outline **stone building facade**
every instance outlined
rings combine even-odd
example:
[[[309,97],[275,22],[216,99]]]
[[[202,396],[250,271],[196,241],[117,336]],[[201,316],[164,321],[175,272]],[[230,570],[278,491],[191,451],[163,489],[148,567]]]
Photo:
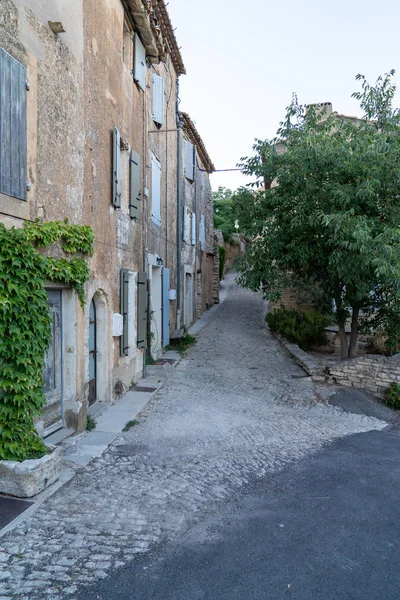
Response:
[[[90,278],[85,287],[85,306],[82,311],[74,291],[67,287],[48,285],[48,293],[54,328],[52,351],[46,358],[46,372],[51,375],[45,383],[48,402],[41,425],[45,435],[63,425],[84,429],[89,404],[95,402],[114,402],[116,395],[142,377],[146,351],[156,358],[169,341],[169,334],[180,327],[180,307],[177,302],[184,297],[184,251],[181,259],[177,239],[181,240],[183,187],[178,183],[182,178],[182,145],[186,127],[179,114],[179,79],[185,69],[164,0],[3,0],[0,12],[0,81],[2,88],[1,142],[9,147],[10,165],[2,159],[0,173],[3,183],[9,169],[13,186],[0,185],[0,219],[7,226],[22,227],[25,220],[67,220],[71,223],[90,225],[95,233],[94,253],[90,261]],[[20,108],[12,116],[18,121],[18,136],[10,136],[14,122],[6,123],[5,106],[14,102],[16,92]],[[213,168],[202,142],[202,150],[196,151],[203,160],[208,202],[212,202],[208,176]],[[201,286],[199,309],[194,309],[192,321],[211,301]],[[201,251],[195,246],[194,276],[202,267]],[[208,206],[206,236],[212,238],[212,204]],[[20,158],[16,169],[12,162],[16,155]],[[207,250],[212,257],[212,244],[207,243]],[[199,135],[192,143],[201,143]]]

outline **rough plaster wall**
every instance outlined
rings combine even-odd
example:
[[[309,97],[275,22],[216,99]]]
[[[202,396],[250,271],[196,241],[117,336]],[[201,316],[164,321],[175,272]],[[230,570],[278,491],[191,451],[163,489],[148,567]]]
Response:
[[[85,104],[85,125],[86,129],[85,152],[85,194],[84,219],[95,231],[95,255],[92,261],[92,278],[107,282],[109,291],[109,320],[114,312],[120,312],[120,269],[125,268],[135,272],[143,270],[142,235],[142,218],[136,221],[129,218],[129,157],[131,147],[140,154],[143,164],[143,112],[144,94],[134,82],[131,73],[122,60],[124,11],[120,0],[109,0],[99,3],[94,0],[86,0],[84,6]],[[114,384],[116,377],[126,382],[137,376],[137,371],[141,362],[138,358],[140,351],[135,348],[129,360],[119,357],[119,337],[113,339],[111,370]],[[126,149],[120,152],[121,195],[121,209],[115,209],[112,205],[112,167],[113,161],[112,134],[114,126],[118,128]]]
[[[147,253],[159,255],[163,260],[164,266],[170,269],[170,289],[176,289],[177,283],[177,235],[176,231],[177,217],[177,131],[166,132],[166,130],[176,130],[176,75],[171,60],[168,69],[161,63],[147,70],[147,85],[145,111],[145,126],[148,133],[146,142],[145,181],[144,185],[149,189],[149,196],[145,203],[146,228],[144,241]],[[165,113],[163,126],[158,130],[152,118],[152,68],[156,73],[165,79]],[[161,164],[161,196],[160,203],[161,225],[157,226],[152,222],[151,197],[151,152],[156,155]],[[176,301],[171,301],[169,305],[170,311],[170,331],[176,328]]]

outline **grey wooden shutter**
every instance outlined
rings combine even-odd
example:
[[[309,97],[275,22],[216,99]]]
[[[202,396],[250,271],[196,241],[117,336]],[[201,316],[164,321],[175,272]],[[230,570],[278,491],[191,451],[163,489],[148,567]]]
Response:
[[[0,192],[7,195],[23,200],[27,200],[27,142],[26,119],[26,68],[3,49],[0,49]]]
[[[152,102],[153,116],[153,120],[160,125],[162,125],[164,121],[164,79],[153,72],[153,95]]]
[[[146,272],[139,272],[137,280],[138,290],[137,324],[137,346],[140,348],[146,348],[147,320],[147,313],[148,309],[147,304],[148,303],[147,296],[147,276]]]
[[[140,161],[140,155],[133,150],[131,150],[130,161],[130,173],[129,212],[131,218],[140,218],[140,198],[141,194]]]
[[[200,233],[199,231],[200,244],[201,250],[204,251],[205,249],[205,220],[204,215],[201,216],[200,225]]]
[[[170,340],[170,335],[169,331],[170,319],[169,295],[170,279],[170,270],[164,267],[162,270],[162,346],[164,347],[168,345]]]
[[[120,174],[120,134],[117,128],[114,126],[113,135],[113,205],[118,208],[121,206],[121,197]]]
[[[134,79],[139,85],[143,91],[145,90],[146,76],[146,56],[145,49],[138,35],[136,33],[135,38],[135,50],[134,69],[133,73]]]
[[[195,146],[191,143],[185,139],[185,175],[189,180],[194,181],[194,156]]]
[[[120,339],[120,356],[128,356],[129,352],[129,345],[128,322],[129,289],[129,271],[125,269],[121,269],[120,274],[120,310],[123,317],[123,333]]]
[[[161,223],[161,165],[159,161],[156,156],[152,153],[152,188],[151,192],[152,204],[152,219],[155,224],[160,225]]]
[[[187,237],[188,223],[188,211],[186,207],[184,205],[183,210],[183,226],[182,233],[183,241],[188,241]]]
[[[196,215],[193,211],[192,216],[192,221],[191,226],[192,224],[191,231],[191,244],[194,245],[196,244]]]

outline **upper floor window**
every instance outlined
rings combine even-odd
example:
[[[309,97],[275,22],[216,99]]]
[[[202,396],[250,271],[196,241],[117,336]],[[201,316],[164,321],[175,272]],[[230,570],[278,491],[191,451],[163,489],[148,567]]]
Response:
[[[134,38],[134,58],[133,75],[134,79],[138,84],[144,92],[146,85],[146,71],[147,67],[146,62],[146,54],[144,46],[137,32]]]
[[[0,49],[0,193],[5,194],[23,200],[27,200],[27,153],[26,108],[26,67],[19,62],[3,49]]]

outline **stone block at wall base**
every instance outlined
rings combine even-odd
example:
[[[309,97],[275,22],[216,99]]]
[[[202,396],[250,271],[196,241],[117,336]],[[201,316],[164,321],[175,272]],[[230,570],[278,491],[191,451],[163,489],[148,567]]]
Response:
[[[62,464],[62,449],[54,446],[49,446],[51,452],[39,459],[29,459],[21,462],[0,460],[0,493],[18,497],[25,498],[34,496],[53,483],[59,478]]]

